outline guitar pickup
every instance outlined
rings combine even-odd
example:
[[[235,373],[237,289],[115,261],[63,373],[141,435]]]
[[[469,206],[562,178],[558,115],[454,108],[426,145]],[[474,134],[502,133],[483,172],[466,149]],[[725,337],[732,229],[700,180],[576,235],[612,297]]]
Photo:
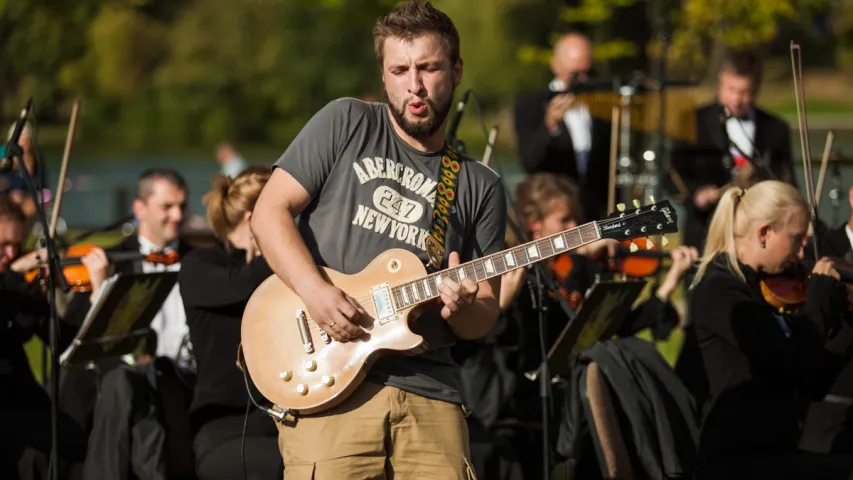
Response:
[[[295,313],[298,327],[303,345],[304,351],[309,354],[314,352],[314,347],[308,323],[307,315],[305,313],[303,309],[297,309]]]

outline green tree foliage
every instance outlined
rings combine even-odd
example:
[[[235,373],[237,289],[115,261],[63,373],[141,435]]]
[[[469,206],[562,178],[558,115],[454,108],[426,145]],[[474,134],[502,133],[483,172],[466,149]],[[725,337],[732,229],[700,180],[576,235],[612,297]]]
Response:
[[[156,144],[206,145],[224,139],[285,143],[320,106],[339,96],[381,99],[383,95],[370,32],[374,21],[392,7],[396,0],[0,0],[0,114],[9,120],[28,96],[36,98],[37,112],[43,122],[64,120],[74,97],[83,96],[84,106],[78,137],[141,146]],[[454,19],[460,31],[465,71],[462,89],[474,88],[487,110],[500,111],[521,91],[539,88],[550,79],[547,64],[555,34],[567,26],[580,26],[595,39],[596,57],[616,68],[638,68],[624,60],[654,54],[647,18],[656,0],[576,0],[571,8],[561,0],[433,0]],[[721,0],[681,0],[680,5],[666,4],[673,29],[672,59],[687,65],[698,65],[712,55],[715,45],[762,44],[775,36],[779,20],[805,17],[803,10],[830,0],[759,0],[750,3]]]

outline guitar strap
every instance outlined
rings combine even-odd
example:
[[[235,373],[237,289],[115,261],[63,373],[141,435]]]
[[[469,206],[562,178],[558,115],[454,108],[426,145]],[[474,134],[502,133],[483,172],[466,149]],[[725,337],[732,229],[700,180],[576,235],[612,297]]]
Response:
[[[430,228],[430,233],[425,242],[430,265],[436,271],[440,270],[444,259],[446,238],[449,225],[449,219],[454,210],[455,201],[457,194],[458,181],[461,168],[458,152],[449,143],[445,142],[439,170],[439,179],[437,185],[437,191],[432,218],[432,224]]]

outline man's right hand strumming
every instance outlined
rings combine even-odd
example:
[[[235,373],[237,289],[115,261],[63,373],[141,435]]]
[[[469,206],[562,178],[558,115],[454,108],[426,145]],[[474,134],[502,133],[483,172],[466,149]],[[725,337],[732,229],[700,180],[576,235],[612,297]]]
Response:
[[[360,315],[366,315],[366,311],[361,307],[357,301],[338,288],[320,279],[315,285],[296,291],[305,304],[311,319],[332,338],[337,341],[342,342],[356,339],[364,333],[362,327],[354,323]]]
[[[570,94],[560,94],[552,98],[549,102],[546,108],[545,119],[545,125],[552,134],[559,131],[558,130],[559,123],[563,121],[566,112],[573,104],[575,100],[574,96]]]
[[[306,189],[284,170],[277,168],[265,186],[256,204],[250,223],[254,238],[270,267],[304,302],[310,318],[332,338],[342,342],[358,338],[365,330],[353,323],[364,310],[356,301],[328,282],[321,276],[298,230],[294,217],[302,211],[311,199]]]

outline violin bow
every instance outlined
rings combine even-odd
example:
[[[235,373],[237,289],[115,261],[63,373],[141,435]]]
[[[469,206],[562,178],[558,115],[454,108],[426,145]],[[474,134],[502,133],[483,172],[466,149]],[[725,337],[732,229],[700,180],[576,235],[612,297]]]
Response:
[[[607,213],[609,214],[615,210],[615,194],[616,174],[616,162],[618,153],[619,135],[620,109],[618,105],[614,103],[612,113],[610,148],[609,180],[608,185],[608,194]]]
[[[815,256],[815,260],[819,260],[818,231],[817,227],[818,217],[818,211],[814,189],[815,185],[810,154],[810,149],[808,137],[808,128],[804,97],[801,52],[801,47],[791,40],[790,47],[795,93],[801,146],[803,158],[804,172],[808,201],[813,211],[811,224],[812,230],[812,238]]]
[[[57,225],[63,197],[67,175],[67,169],[72,148],[73,140],[76,130],[77,121],[81,100],[78,96],[74,102],[73,106],[63,155],[54,204],[51,215],[51,221],[49,225],[49,235],[52,239],[55,235],[56,225]]]
[[[828,165],[828,161],[831,154],[834,138],[834,132],[830,129],[827,134],[827,137],[823,154],[821,161],[821,165],[816,187],[815,192],[817,206],[819,207],[822,196],[822,191],[825,183],[826,173]]]
[[[492,158],[497,135],[499,130],[498,124],[495,124],[492,128],[489,133],[487,145],[486,145],[482,159],[482,162],[485,166],[489,166]]]

